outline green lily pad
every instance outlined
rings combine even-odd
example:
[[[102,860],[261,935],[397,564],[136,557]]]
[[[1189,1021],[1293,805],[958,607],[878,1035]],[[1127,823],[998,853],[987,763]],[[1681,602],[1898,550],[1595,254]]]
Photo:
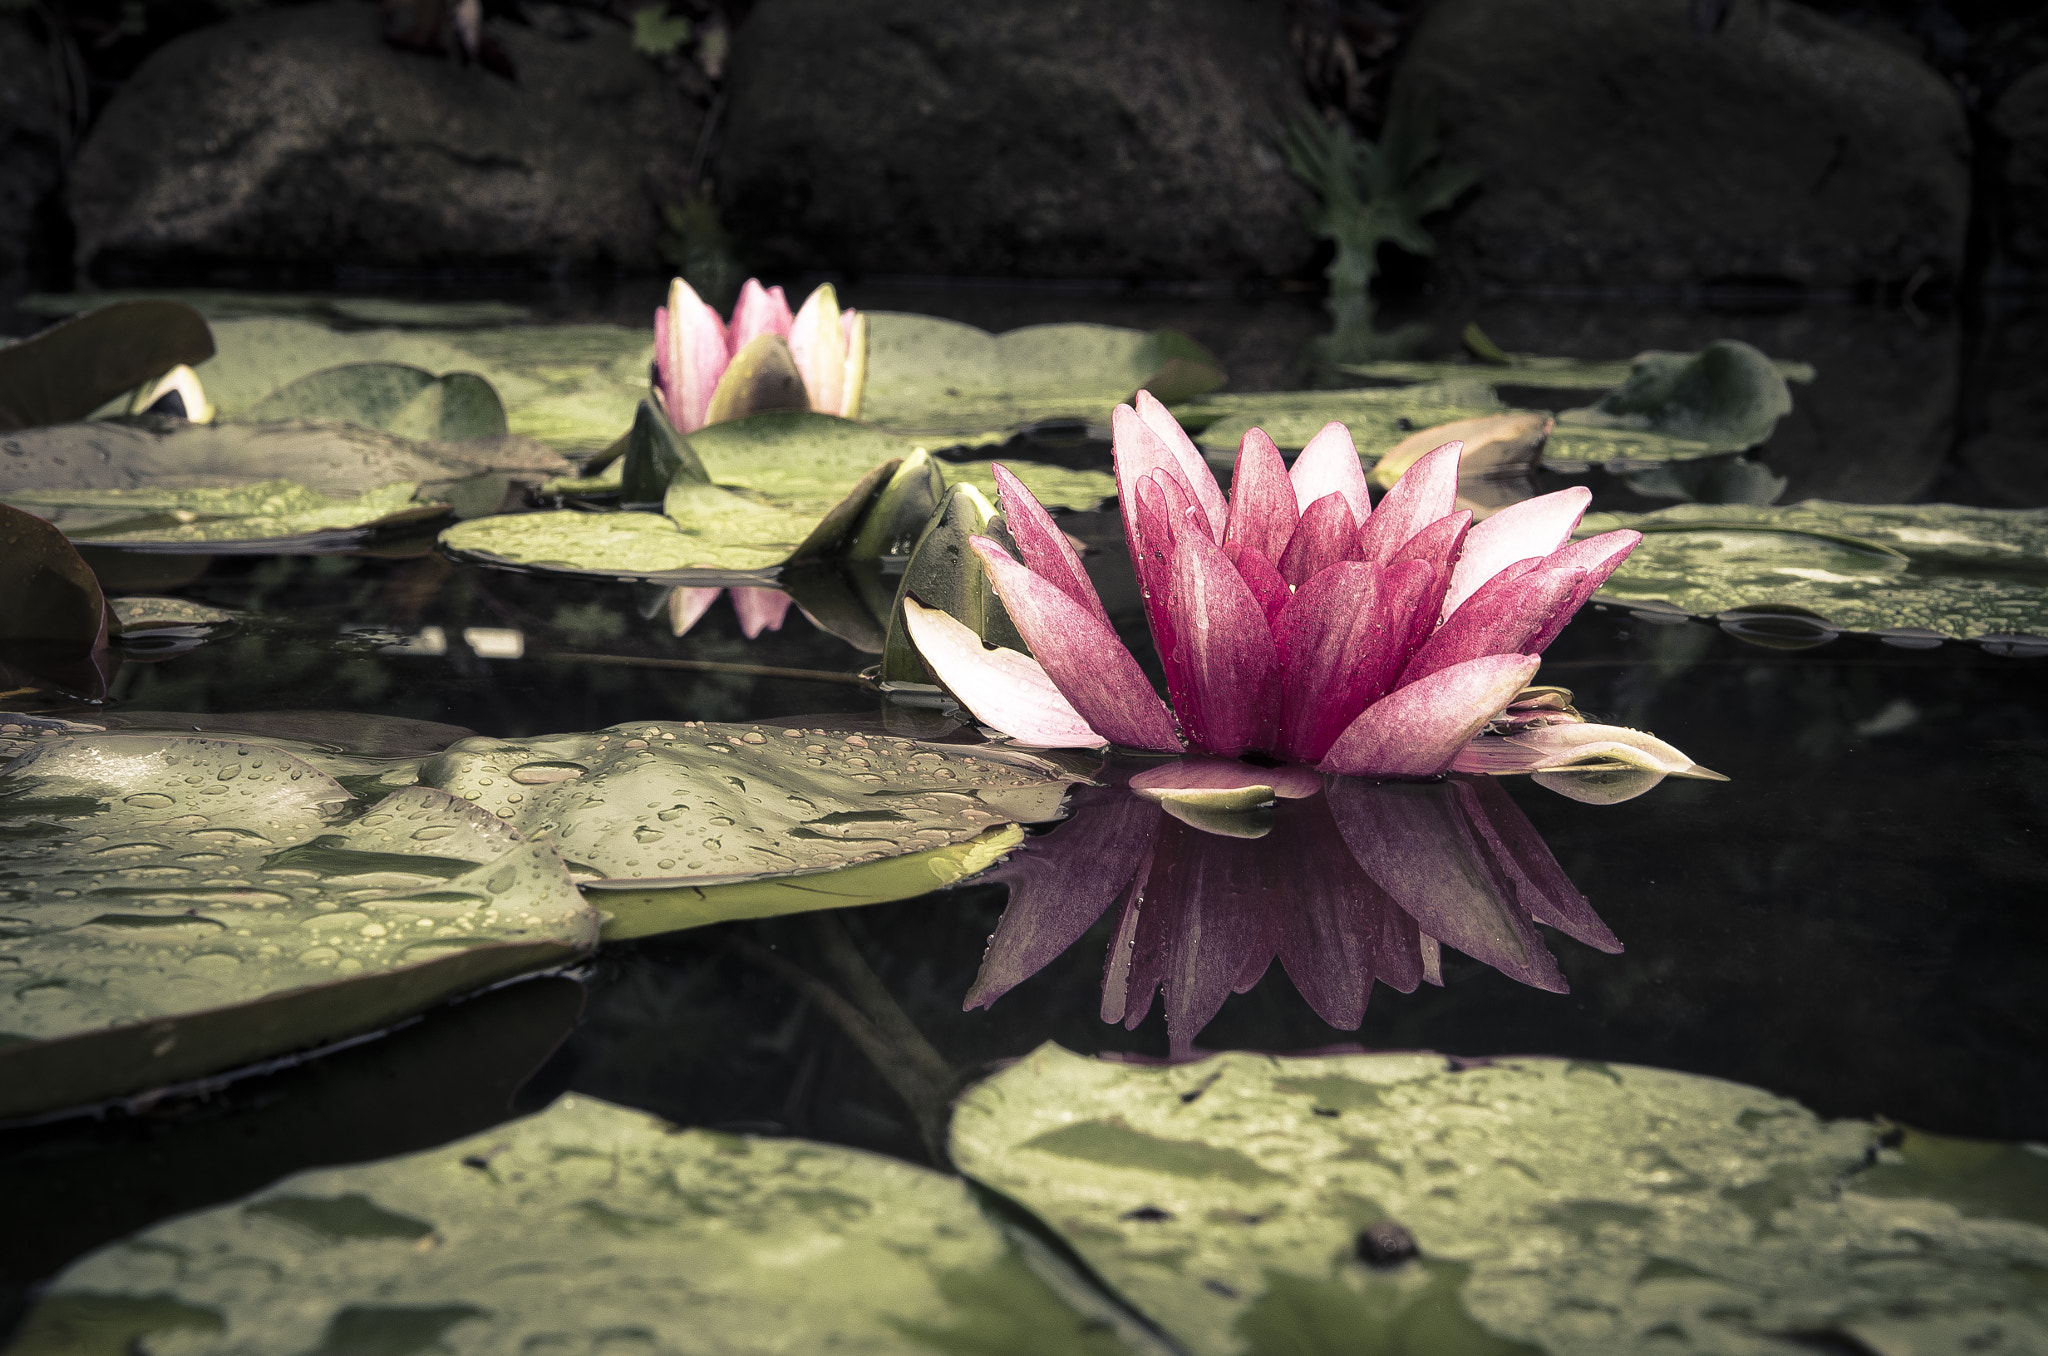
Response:
[[[1620,603],[1658,602],[1700,616],[1740,609],[1791,609],[1809,614],[1837,630],[1919,628],[1958,640],[2009,635],[2048,636],[2048,511],[1984,509],[1952,505],[1871,506],[1815,501],[1789,506],[1688,504],[1639,515],[1589,515],[1580,529],[1587,534],[1628,526],[1645,533],[1645,540],[1599,592],[1600,599]]]
[[[1006,458],[1001,463],[1048,509],[1066,509],[1078,512],[1092,511],[1117,494],[1115,476],[1109,471],[1068,467]],[[940,464],[948,485],[971,484],[992,502],[999,492],[991,469],[995,463],[990,460]]]
[[[1449,422],[1501,413],[1507,410],[1484,385],[1446,383],[1405,387],[1322,391],[1220,393],[1177,406],[1174,412],[1209,454],[1227,459],[1236,452],[1244,434],[1252,427],[1262,428],[1282,449],[1299,450],[1330,421],[1344,422],[1350,430],[1363,461],[1368,467],[1413,432]]]
[[[607,325],[511,325],[489,328],[339,330],[304,318],[268,316],[218,322],[213,328],[218,354],[197,371],[223,420],[246,420],[266,397],[300,378],[350,363],[406,364],[433,373],[473,373],[489,383],[503,404],[508,431],[566,451],[593,452],[611,443],[632,421],[635,405],[645,394],[653,351],[651,330]]]
[[[177,1082],[385,1026],[447,997],[568,959],[594,945],[598,925],[552,848],[437,790],[409,787],[353,816],[350,792],[312,765],[272,747],[214,739],[79,733],[46,738],[0,773],[0,912],[4,912],[7,985],[0,992],[0,1120]]]
[[[108,401],[179,366],[201,363],[216,351],[206,321],[190,307],[175,302],[134,300],[104,306],[0,350],[0,431],[61,423],[85,418]]]
[[[1171,329],[1147,332],[1090,324],[1036,325],[997,335],[960,323],[920,315],[869,312],[868,375],[861,407],[862,418],[888,431],[925,440],[927,445],[996,443],[1032,423],[1077,419],[1106,425],[1113,407],[1144,387],[1167,401],[1188,399],[1221,386],[1225,377],[1212,356],[1193,341]]]
[[[1455,1071],[1440,1057],[1392,1054],[1287,1059],[1236,1053],[1168,1068],[1093,1061],[1047,1046],[967,1093],[954,1119],[950,1150],[962,1171],[1018,1202],[1056,1230],[1105,1282],[1194,1353],[1391,1351],[1596,1356],[1670,1348],[1761,1356],[1788,1351],[1787,1333],[1880,1351],[2038,1351],[2048,1344],[2048,1302],[2037,1279],[2048,1264],[2048,1229],[2013,1219],[1972,1218],[1938,1194],[1877,1196],[1854,1189],[1879,1137],[1870,1123],[1823,1122],[1796,1104],[1743,1086],[1654,1069],[1523,1058]],[[1413,1235],[1417,1259],[1374,1267],[1376,1251],[1390,1221]]]
[[[490,382],[471,372],[452,372],[442,377],[409,364],[389,362],[360,362],[331,367],[295,379],[260,399],[242,415],[241,422],[259,423],[301,419],[336,421],[380,429],[422,441],[501,437],[508,433],[505,410]]]
[[[684,1130],[586,1096],[566,1096],[538,1115],[436,1149],[374,1164],[300,1173],[241,1202],[166,1222],[67,1269],[30,1315],[13,1348],[20,1356],[174,1348],[195,1352],[496,1352],[558,1350],[931,1352],[1015,1356],[1054,1351],[1100,1356],[1134,1349],[1119,1338],[1136,1327],[1099,1304],[1074,1307],[1082,1285],[1042,1247],[990,1218],[960,1180],[869,1153],[829,1145]]]
[[[69,316],[112,303],[142,299],[178,302],[191,308],[210,321],[266,316],[291,316],[341,321],[358,325],[437,328],[513,324],[530,318],[531,312],[525,306],[499,301],[424,301],[365,296],[173,289],[31,294],[16,302],[17,308],[29,314],[53,317]]]
[[[653,722],[592,732],[509,740],[478,738],[458,742],[423,766],[419,781],[461,797],[528,834],[557,842],[578,879],[591,888],[702,887],[822,872],[970,841],[993,825],[1055,819],[1071,775],[1029,755],[988,753],[885,736],[772,726]]]
[[[263,425],[194,425],[175,420],[144,419],[133,422],[98,421],[24,430],[0,438],[0,500],[11,502],[23,491],[121,490],[134,491],[230,488],[277,480],[281,474],[314,493],[331,497],[351,496],[398,481],[438,482],[473,474],[479,467],[411,440],[365,428],[293,422]]]
[[[1589,408],[1562,412],[1545,451],[1545,462],[1619,465],[1679,460],[1746,449],[1764,443],[1793,404],[1785,379],[1762,352],[1740,341],[1720,340],[1694,354],[1647,352],[1634,360],[1627,380]]]
[[[373,529],[447,515],[446,504],[419,501],[417,482],[402,482],[376,487],[351,498],[331,499],[285,479],[225,488],[15,491],[10,501],[48,519],[74,540],[98,545],[244,547],[271,551],[335,546]]]
[[[1497,389],[1504,386],[1551,390],[1607,391],[1625,384],[1641,358],[1608,361],[1579,359],[1549,355],[1516,353],[1498,355],[1506,361],[1438,361],[1392,360],[1335,365],[1338,371],[1373,380],[1416,384],[1440,382],[1485,383]],[[1771,359],[1771,367],[1787,382],[1804,384],[1814,381],[1817,372],[1809,363]]]

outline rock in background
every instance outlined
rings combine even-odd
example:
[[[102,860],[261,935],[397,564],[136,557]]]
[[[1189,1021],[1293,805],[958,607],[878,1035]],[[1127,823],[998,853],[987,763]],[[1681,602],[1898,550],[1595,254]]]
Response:
[[[2007,143],[2004,166],[2005,247],[2014,263],[2048,273],[2048,64],[2029,71],[2003,92],[1991,115],[1991,124]]]
[[[715,175],[727,227],[767,265],[827,267],[888,274],[1054,277],[1222,278],[1297,274],[1313,258],[1298,191],[1273,146],[1274,132],[1301,99],[1301,81],[1279,7],[1250,0],[1094,0],[1086,5],[1024,0],[763,0],[736,34]]]
[[[37,13],[0,10],[0,298],[11,297],[36,284],[54,261],[45,258],[53,236],[52,219],[58,207],[55,197],[72,143],[73,122],[82,92],[61,35],[50,32]]]
[[[1970,201],[1970,140],[1960,99],[1938,74],[1909,55],[1796,4],[1757,0],[1445,0],[1427,12],[1396,74],[1396,93],[1434,101],[1448,154],[1481,170],[1481,188],[1443,227],[1446,262],[1485,281],[1600,286],[1780,282],[1824,290],[1955,278],[1961,270]]]
[[[658,201],[682,198],[699,119],[632,48],[627,29],[606,19],[548,5],[525,5],[530,25],[493,21],[485,26],[517,69],[516,82],[477,66],[390,48],[380,38],[378,9],[352,0],[331,1],[254,14],[190,33],[155,51],[112,100],[78,154],[69,191],[80,269],[104,280],[125,271],[245,267],[602,266],[651,271],[660,267]]]

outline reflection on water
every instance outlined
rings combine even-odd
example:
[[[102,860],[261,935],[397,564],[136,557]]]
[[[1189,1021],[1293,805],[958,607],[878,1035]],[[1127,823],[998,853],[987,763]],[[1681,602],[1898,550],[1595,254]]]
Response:
[[[1569,987],[1534,924],[1543,923],[1601,951],[1620,952],[1622,946],[1572,885],[1526,817],[1493,778],[1454,777],[1439,783],[1376,783],[1326,776],[1323,793],[1238,815],[1199,817],[1113,787],[1076,794],[1070,820],[1027,846],[994,874],[1012,894],[965,1006],[986,1007],[1054,959],[1117,905],[1102,985],[1101,1018],[1136,1029],[1162,993],[1171,1056],[1190,1057],[1196,1037],[1233,993],[1249,992],[1277,959],[1300,994],[1323,1020],[1342,1031],[1359,1028],[1375,980],[1402,994],[1442,980],[1440,945],[1446,944],[1524,984],[1563,994]]]

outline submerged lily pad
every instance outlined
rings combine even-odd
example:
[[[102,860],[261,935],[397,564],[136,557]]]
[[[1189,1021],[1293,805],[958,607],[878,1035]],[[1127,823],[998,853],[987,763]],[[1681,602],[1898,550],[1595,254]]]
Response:
[[[1082,1284],[1041,1246],[989,1217],[960,1180],[867,1152],[822,1144],[684,1130],[586,1096],[566,1096],[538,1115],[436,1149],[379,1163],[300,1173],[243,1201],[164,1223],[71,1266],[39,1302],[13,1347],[18,1356],[160,1348],[197,1352],[811,1351],[972,1353],[1017,1356],[1053,1351],[1102,1356],[1134,1349],[1119,1338],[1136,1327],[1099,1303],[1077,1310]]]
[[[1645,540],[1599,592],[1600,599],[1620,603],[1659,602],[1695,615],[1715,615],[1739,609],[1776,608],[1803,611],[1838,631],[1919,628],[1958,640],[2011,634],[2048,636],[2048,510],[1998,510],[1949,505],[1871,506],[1815,501],[1788,506],[1686,504],[1642,515],[1589,515],[1580,530],[1591,533],[1629,526],[1645,533]]]
[[[241,422],[261,423],[300,419],[329,420],[379,429],[423,441],[500,437],[508,433],[505,410],[490,382],[472,372],[453,372],[441,376],[402,362],[359,362],[332,367],[297,378],[260,399],[243,414]]]
[[[1147,332],[1090,324],[1047,324],[993,335],[966,324],[919,315],[869,312],[868,375],[861,407],[862,418],[889,431],[926,440],[930,444],[996,442],[1029,425],[1054,420],[1083,420],[1106,425],[1113,407],[1144,387],[1167,401],[1188,399],[1219,387],[1225,379],[1214,358],[1192,340],[1172,329]]]
[[[1387,1351],[1597,1356],[1671,1348],[1762,1355],[1787,1351],[1786,1332],[1879,1351],[2040,1351],[2048,1341],[2048,1305],[2037,1279],[2048,1262],[2048,1229],[2013,1219],[1970,1218],[1937,1194],[1863,1194],[1855,1181],[1879,1139],[1873,1124],[1821,1121],[1793,1102],[1734,1084],[1648,1068],[1522,1058],[1454,1071],[1441,1057],[1391,1054],[1286,1059],[1237,1053],[1163,1069],[1089,1060],[1048,1045],[966,1094],[954,1118],[950,1150],[961,1170],[1035,1212],[1125,1299],[1195,1353]],[[1420,1256],[1404,1262],[1382,1249],[1391,1223],[1411,1234]]]
[[[7,985],[0,993],[0,1119],[176,1082],[383,1026],[454,994],[572,957],[595,943],[597,923],[552,848],[436,789],[407,788],[349,819],[350,792],[307,762],[263,744],[149,735],[75,734],[46,739],[0,772],[0,912],[4,912]]]

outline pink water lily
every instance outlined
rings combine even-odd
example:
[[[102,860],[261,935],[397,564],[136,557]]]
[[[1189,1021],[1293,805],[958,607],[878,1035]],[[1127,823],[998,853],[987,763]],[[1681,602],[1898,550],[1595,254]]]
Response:
[[[866,320],[857,310],[840,308],[832,284],[821,284],[793,314],[781,286],[765,288],[753,278],[743,285],[729,324],[680,277],[672,281],[667,304],[655,314],[655,392],[672,425],[683,434],[756,408],[743,388],[779,378],[801,382],[801,402],[778,397],[774,409],[805,403],[815,412],[857,418],[865,378]]]
[[[1478,523],[1455,507],[1461,442],[1449,442],[1419,459],[1375,506],[1348,429],[1333,421],[1310,441],[1290,469],[1261,429],[1244,435],[1227,499],[1199,452],[1164,406],[1145,392],[1113,414],[1114,456],[1124,526],[1171,703],[1162,701],[1116,633],[1072,546],[1031,493],[998,465],[1002,505],[1022,563],[991,538],[972,541],[1031,655],[986,648],[952,617],[907,601],[909,632],[933,671],[982,722],[1027,742],[1114,745],[1235,758],[1251,752],[1337,774],[1416,778],[1439,775],[1531,679],[1548,644],[1642,538],[1627,530],[1571,541],[1591,494],[1578,486],[1515,504]]]

